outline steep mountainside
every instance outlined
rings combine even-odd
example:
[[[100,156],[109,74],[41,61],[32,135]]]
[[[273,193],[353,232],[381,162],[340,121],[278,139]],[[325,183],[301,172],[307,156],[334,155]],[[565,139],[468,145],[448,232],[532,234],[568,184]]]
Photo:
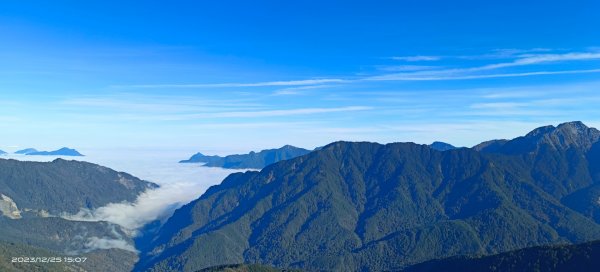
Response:
[[[409,272],[446,272],[479,271],[566,271],[593,271],[600,267],[600,241],[595,241],[587,243],[575,245],[532,247],[490,256],[467,257],[454,257],[446,259],[430,261],[412,266],[402,271]]]
[[[39,212],[43,210],[55,215],[63,212],[76,213],[82,208],[92,209],[103,206],[109,203],[125,201],[134,201],[138,194],[150,188],[156,188],[155,184],[140,180],[126,173],[118,172],[102,166],[85,162],[57,159],[51,162],[30,162],[0,159],[0,195],[9,197],[20,211],[33,210]]]
[[[77,264],[74,270],[71,266],[51,265],[40,268],[36,265],[14,264],[1,264],[0,271],[64,271],[83,271],[130,271],[137,259],[132,239],[119,226],[105,222],[86,222],[72,221],[57,217],[65,213],[72,214],[84,209],[93,209],[111,203],[117,203],[125,201],[134,201],[141,192],[157,186],[155,184],[140,180],[128,174],[119,172],[91,163],[58,159],[51,162],[28,162],[0,159],[0,253],[9,257],[27,253],[34,254],[45,254],[35,256],[83,256],[88,257],[87,263]]]
[[[12,262],[14,257],[39,256],[49,257],[58,255],[54,252],[39,248],[21,244],[4,242],[0,241],[0,271],[7,272],[43,271],[52,272],[60,272],[79,271],[80,267],[75,264],[69,263],[41,263],[19,262]]]
[[[394,270],[431,259],[468,254],[490,254],[532,246],[600,239],[600,226],[593,220],[598,210],[584,211],[571,208],[576,206],[567,200],[581,192],[594,196],[592,189],[600,182],[599,166],[590,162],[600,156],[595,131],[577,123],[568,123],[555,128],[541,128],[527,135],[505,143],[498,153],[487,153],[465,148],[440,152],[427,146],[408,143],[386,144],[337,142],[304,156],[270,165],[261,171],[232,174],[219,185],[212,187],[197,200],[177,210],[148,248],[144,248],[137,270],[168,271],[172,269],[190,271],[217,265],[235,263],[257,263],[312,270]]]
[[[288,145],[287,145],[277,149],[273,149],[263,150],[257,153],[253,152],[246,154],[230,155],[225,157],[215,156],[207,156],[200,153],[193,155],[190,159],[181,161],[179,163],[205,163],[204,166],[238,169],[261,169],[268,165],[279,161],[293,158],[304,155],[311,151],[304,149]]]
[[[563,204],[600,223],[600,158],[600,131],[594,128],[589,128],[580,122],[561,123],[558,127],[547,126],[536,129],[525,136],[506,141],[492,149],[481,149],[483,153],[502,159],[505,163],[514,165],[519,164],[525,166],[514,170],[529,174],[540,188],[559,199]]]
[[[505,144],[508,140],[501,139],[503,140],[494,140],[486,141],[474,146],[473,149],[477,151],[485,153],[489,153],[497,151],[501,146]]]

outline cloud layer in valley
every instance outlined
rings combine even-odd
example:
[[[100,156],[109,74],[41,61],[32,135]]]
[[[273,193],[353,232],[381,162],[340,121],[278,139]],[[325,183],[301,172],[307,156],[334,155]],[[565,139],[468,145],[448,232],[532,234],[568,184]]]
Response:
[[[65,214],[61,216],[70,220],[85,221],[105,221],[117,224],[121,226],[135,234],[137,229],[154,220],[165,220],[177,208],[199,197],[209,186],[220,183],[226,176],[235,171],[217,168],[202,167],[195,165],[200,170],[197,176],[190,177],[188,181],[179,181],[162,184],[159,188],[147,191],[141,194],[134,203],[112,203],[94,210],[82,209],[79,213],[72,215]]]

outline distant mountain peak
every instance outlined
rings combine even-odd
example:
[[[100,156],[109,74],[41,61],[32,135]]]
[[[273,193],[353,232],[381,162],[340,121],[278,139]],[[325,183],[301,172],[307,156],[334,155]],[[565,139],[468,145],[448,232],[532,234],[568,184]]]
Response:
[[[523,136],[508,141],[504,140],[496,140],[484,142],[474,147],[474,149],[483,152],[493,153],[497,152],[504,153],[511,153],[515,154],[533,151],[542,146],[549,146],[555,149],[562,150],[574,147],[584,150],[588,150],[595,143],[600,139],[600,131],[594,128],[590,128],[580,121],[574,121],[559,124],[557,127],[551,125],[539,127],[535,129]]]
[[[39,151],[33,148],[27,148],[25,149],[19,150],[13,153],[18,154],[26,154],[36,152],[37,152]]]
[[[211,156],[206,156],[201,153],[197,153],[188,159],[180,161],[180,163],[204,163],[204,166],[213,167],[219,167],[237,169],[249,168],[260,169],[264,168],[266,166],[282,160],[286,160],[307,154],[311,151],[304,149],[289,145],[285,145],[280,148],[272,149],[266,149],[258,152],[252,151],[246,154],[236,154],[223,157],[215,155]]]
[[[448,143],[438,141],[434,141],[433,143],[428,146],[432,148],[432,149],[440,151],[445,151],[450,150],[458,148]]]
[[[558,149],[565,149],[574,146],[589,150],[593,143],[597,142],[600,137],[600,133],[597,129],[588,127],[580,121],[569,122],[560,124],[556,127],[552,126],[541,127],[529,133],[526,137],[533,137],[539,139],[537,144],[547,144]]]
[[[64,147],[57,150],[51,151],[38,151],[22,153],[19,154],[32,155],[53,156],[85,156],[77,151],[77,150],[65,147]]]
[[[574,122],[569,122],[563,123],[558,125],[556,129],[563,132],[573,134],[584,134],[589,132],[592,131],[598,132],[595,128],[591,128],[585,125],[583,122],[579,121],[572,121]]]

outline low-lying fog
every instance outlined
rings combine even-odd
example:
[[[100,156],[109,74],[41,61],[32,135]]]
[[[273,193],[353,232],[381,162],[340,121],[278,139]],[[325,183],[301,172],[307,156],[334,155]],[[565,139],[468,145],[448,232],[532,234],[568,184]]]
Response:
[[[139,196],[135,203],[113,203],[95,210],[83,210],[73,215],[61,215],[62,217],[73,220],[98,221],[108,221],[122,226],[133,234],[146,223],[159,219],[165,219],[177,208],[199,197],[209,186],[218,184],[229,174],[246,170],[234,170],[210,167],[204,167],[199,164],[182,164],[177,161],[189,158],[196,150],[183,151],[177,152],[160,150],[132,149],[126,150],[120,149],[118,150],[79,150],[85,157],[70,157],[66,156],[60,157],[67,160],[78,160],[90,162],[106,166],[115,170],[129,173],[137,177],[161,185],[158,189],[146,191]],[[0,158],[34,161],[51,161],[59,157],[53,156],[39,156],[8,154],[0,156]]]

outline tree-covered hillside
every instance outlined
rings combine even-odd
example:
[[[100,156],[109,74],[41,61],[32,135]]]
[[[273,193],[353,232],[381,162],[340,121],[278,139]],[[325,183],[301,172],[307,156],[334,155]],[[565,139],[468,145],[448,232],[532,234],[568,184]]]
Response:
[[[477,256],[473,257],[465,256],[455,257],[439,260],[434,260],[415,265],[403,270],[403,272],[451,272],[474,271],[497,271],[502,272],[506,271],[521,272],[546,272],[551,271],[558,272],[563,271],[567,272],[576,271],[596,271],[600,265],[600,241],[592,242],[574,245],[546,246],[527,248],[489,256]]]
[[[219,185],[212,187],[197,200],[179,209],[164,226],[148,248],[144,248],[138,270],[166,271],[173,270],[191,271],[216,265],[234,263],[258,263],[311,270],[394,270],[432,259],[468,254],[492,254],[531,246],[581,242],[600,239],[600,226],[594,220],[595,210],[588,211],[575,209],[586,199],[568,200],[583,192],[597,199],[595,188],[600,181],[596,158],[600,155],[595,129],[590,129],[579,123],[568,123],[555,128],[546,128],[505,143],[499,152],[480,152],[474,149],[457,149],[441,152],[424,145],[408,143],[381,144],[371,143],[336,142],[307,155],[273,164],[260,171],[232,174]]]
[[[108,168],[91,163],[58,159],[51,162],[35,162],[0,159],[0,193],[11,198],[20,210],[29,209],[39,211],[43,210],[56,215],[63,212],[70,213],[76,213],[82,208],[92,209],[103,206],[109,203],[116,203],[124,201],[134,201],[140,193],[157,185],[141,180],[126,173],[118,172]]]

